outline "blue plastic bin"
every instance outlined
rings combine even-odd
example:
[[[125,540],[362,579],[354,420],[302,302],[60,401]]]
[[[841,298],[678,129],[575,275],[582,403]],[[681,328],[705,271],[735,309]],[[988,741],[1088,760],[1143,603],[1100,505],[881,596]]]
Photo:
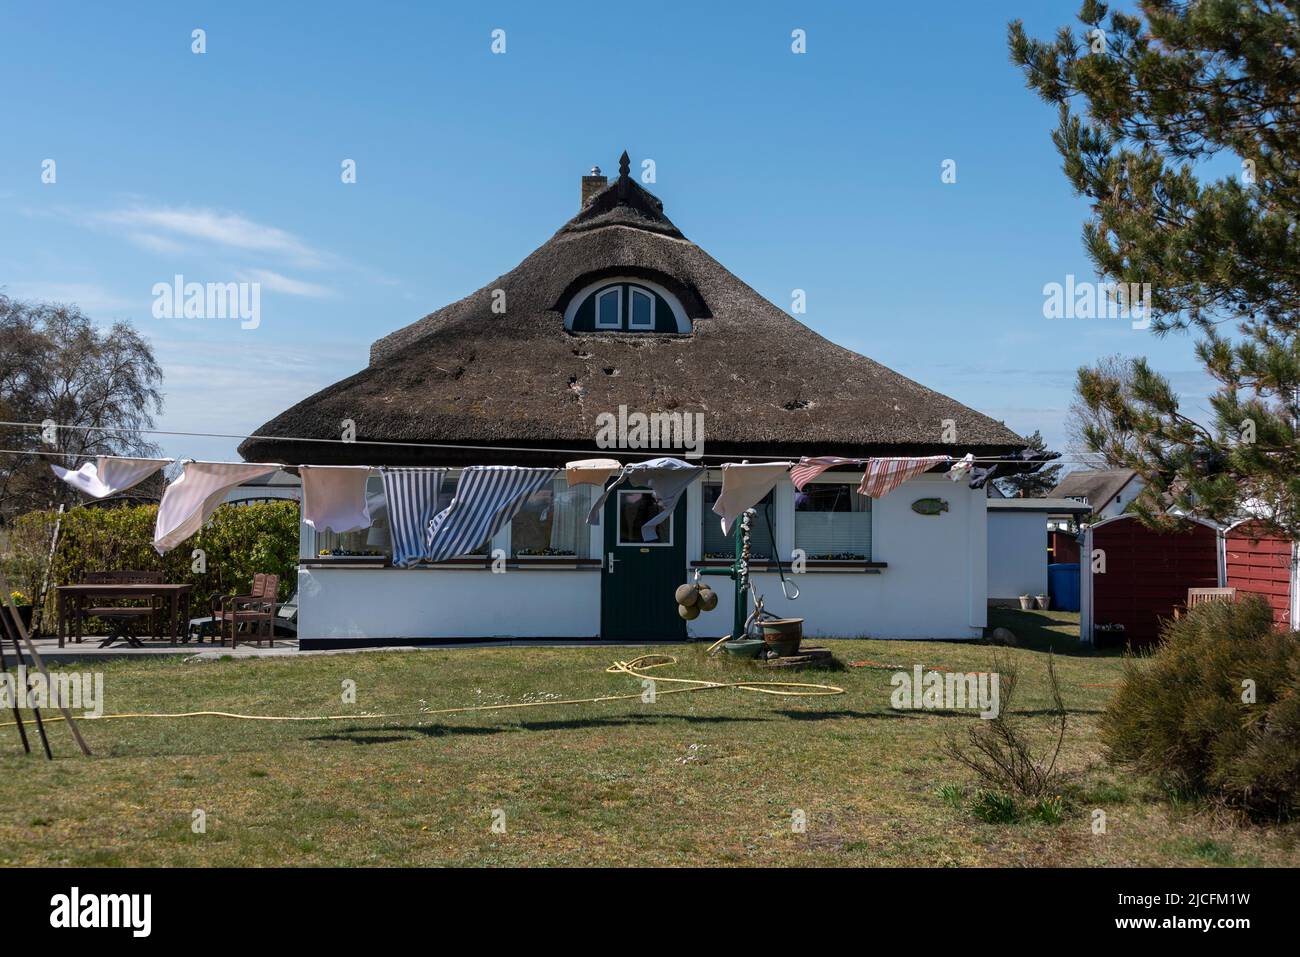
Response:
[[[1048,586],[1051,609],[1056,610],[1078,612],[1080,608],[1080,563],[1052,563],[1047,566],[1048,574]]]

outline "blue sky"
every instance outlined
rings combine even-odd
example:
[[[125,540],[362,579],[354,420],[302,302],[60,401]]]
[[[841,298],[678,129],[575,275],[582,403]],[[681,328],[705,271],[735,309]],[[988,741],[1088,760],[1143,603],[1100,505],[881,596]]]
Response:
[[[594,164],[615,173],[620,151],[656,162],[655,192],[681,230],[770,300],[788,309],[795,288],[807,291],[806,323],[826,336],[1027,433],[1037,428],[1060,450],[1076,367],[1108,354],[1148,355],[1182,392],[1191,415],[1205,414],[1207,384],[1183,335],[1160,340],[1122,320],[1044,319],[1043,284],[1094,277],[1079,240],[1086,205],[1071,193],[1049,138],[1055,112],[1027,91],[1006,53],[1006,23],[1019,16],[1040,37],[1073,20],[1078,0],[941,1],[931,4],[320,3],[290,11],[262,3],[5,4],[0,10],[0,87],[5,145],[0,152],[0,287],[14,297],[75,301],[98,321],[128,319],[150,336],[166,372],[164,429],[245,434],[288,406],[365,365],[369,342],[481,287],[516,264],[577,211],[579,177]],[[190,282],[260,281],[261,324],[244,330],[234,320],[154,319],[152,287],[180,273]],[[167,454],[233,459],[235,440],[165,438]],[[791,30],[806,30],[807,53],[791,53]],[[357,183],[339,180],[343,160],[356,160]],[[490,52],[492,30],[505,30],[506,53]],[[190,52],[195,28],[206,30],[207,52]],[[45,159],[55,159],[57,182],[40,182]],[[945,159],[956,161],[957,182],[940,181]]]

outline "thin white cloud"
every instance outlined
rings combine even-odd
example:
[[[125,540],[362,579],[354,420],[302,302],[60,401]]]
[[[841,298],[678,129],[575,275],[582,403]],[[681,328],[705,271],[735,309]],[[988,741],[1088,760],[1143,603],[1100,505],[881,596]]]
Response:
[[[150,251],[166,255],[176,255],[184,252],[187,248],[184,244],[168,237],[150,233],[134,232],[127,234],[126,238],[135,245]]]
[[[6,295],[18,300],[77,304],[84,313],[93,318],[102,318],[103,313],[120,314],[136,310],[147,310],[148,300],[134,302],[117,295],[108,289],[93,283],[26,281],[8,283],[0,288]]]
[[[241,280],[259,283],[268,290],[294,296],[313,298],[328,298],[334,295],[333,290],[317,284],[295,279],[270,270],[254,269],[236,273]]]
[[[133,237],[150,237],[151,241],[175,242],[177,237],[209,243],[243,251],[283,256],[302,266],[318,268],[327,264],[329,257],[288,231],[256,222],[236,213],[227,213],[205,208],[135,207],[98,214],[94,217],[101,223],[131,228]]]

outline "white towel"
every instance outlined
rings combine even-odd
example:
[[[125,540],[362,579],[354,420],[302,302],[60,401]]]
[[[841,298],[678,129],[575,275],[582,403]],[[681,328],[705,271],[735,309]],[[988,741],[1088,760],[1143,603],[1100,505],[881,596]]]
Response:
[[[583,484],[590,484],[604,486],[611,476],[618,472],[621,466],[618,461],[607,458],[595,458],[569,462],[565,465],[567,486],[571,488]]]
[[[366,493],[366,483],[371,471],[367,466],[303,466],[299,467],[303,488],[303,521],[318,531],[331,530],[337,533],[347,532],[369,527],[371,520]]]
[[[276,464],[226,463],[207,463],[191,461],[187,463],[181,476],[167,487],[159,507],[153,545],[160,554],[165,554],[198,531],[222,502],[230,489],[252,479],[277,471],[281,467]]]
[[[87,462],[75,471],[55,465],[50,465],[57,477],[86,494],[99,499],[121,492],[138,484],[169,463],[167,459],[146,459],[99,456],[95,463]]]
[[[693,481],[705,472],[705,468],[670,456],[625,465],[618,478],[601,492],[591,507],[587,520],[588,525],[599,525],[604,504],[615,489],[626,483],[647,487],[654,493],[655,498],[661,506],[661,511],[642,526],[643,541],[650,542],[658,541],[656,526],[670,519],[681,495]]]
[[[948,479],[954,482],[959,481],[968,475],[972,470],[974,466],[974,458],[973,453],[967,453],[962,459],[954,463],[946,475]]]
[[[712,510],[721,517],[721,525],[724,535],[730,534],[734,521],[748,509],[763,499],[779,481],[786,477],[793,462],[787,462],[753,464],[724,464],[722,490]]]

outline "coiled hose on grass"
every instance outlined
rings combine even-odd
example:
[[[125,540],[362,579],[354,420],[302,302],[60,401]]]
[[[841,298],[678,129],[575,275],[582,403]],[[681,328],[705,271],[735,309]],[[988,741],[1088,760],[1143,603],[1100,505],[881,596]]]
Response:
[[[96,716],[84,715],[80,720],[93,721],[151,718],[217,717],[241,720],[274,722],[351,721],[406,717],[430,716],[597,703],[642,698],[642,691],[627,694],[605,695],[596,697],[471,706],[403,712],[372,713],[368,712],[334,715],[289,716],[277,715],[254,715],[220,711],[197,711],[173,713],[119,713]],[[623,674],[644,680],[681,684],[686,686],[657,690],[655,696],[729,688],[788,697],[827,696],[845,694],[845,689],[833,685],[783,681],[756,680],[725,682],[651,675],[649,671],[678,664],[675,656],[663,654],[646,654],[628,661],[616,661],[606,668],[606,673]],[[48,723],[63,721],[61,715],[43,719]],[[4,722],[0,727],[12,726],[17,722]]]

